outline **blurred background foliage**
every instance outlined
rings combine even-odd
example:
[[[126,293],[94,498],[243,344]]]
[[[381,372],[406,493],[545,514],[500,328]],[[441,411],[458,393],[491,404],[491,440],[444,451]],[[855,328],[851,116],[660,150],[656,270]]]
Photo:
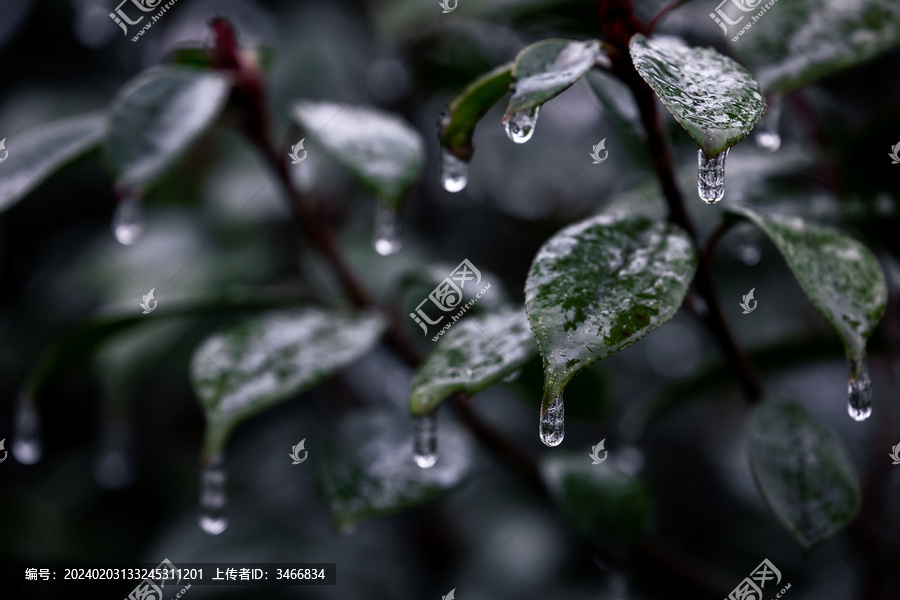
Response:
[[[900,479],[885,455],[900,438],[898,399],[898,175],[885,154],[900,138],[900,52],[895,48],[785,96],[779,152],[768,154],[747,140],[728,156],[726,203],[745,199],[840,226],[871,247],[886,273],[891,296],[885,318],[870,343],[875,416],[859,424],[846,415],[846,365],[840,343],[810,305],[773,245],[747,224],[723,238],[714,268],[729,322],[765,379],[770,396],[791,396],[843,439],[862,482],[864,521],[806,556],[771,516],[754,485],[746,453],[746,409],[708,334],[684,311],[629,351],[611,357],[574,380],[567,393],[569,423],[563,448],[546,449],[534,434],[541,391],[541,361],[529,362],[518,381],[493,386],[472,400],[477,413],[531,451],[550,458],[544,466],[552,479],[569,452],[585,461],[589,448],[605,437],[611,471],[641,476],[643,483],[624,482],[615,497],[593,498],[590,484],[570,480],[571,494],[548,502],[470,440],[451,409],[441,413],[442,460],[471,462],[464,485],[438,500],[382,518],[333,511],[317,490],[313,472],[334,452],[399,447],[410,434],[405,408],[412,372],[386,350],[378,347],[336,378],[246,422],[227,446],[231,527],[212,539],[196,527],[197,476],[204,417],[187,379],[190,356],[207,334],[243,313],[213,310],[151,321],[125,330],[46,387],[39,398],[46,443],[44,461],[28,468],[9,459],[0,469],[0,561],[6,567],[30,561],[282,561],[337,562],[338,587],[266,588],[270,598],[437,598],[456,587],[460,598],[714,598],[726,594],[766,556],[791,582],[791,599],[871,597],[873,588],[900,598],[900,512]],[[136,44],[118,34],[107,0],[5,0],[0,25],[0,136],[9,138],[64,116],[106,109],[122,84],[187,42],[210,41],[209,16],[227,15],[244,41],[265,47],[274,137],[291,145],[288,106],[298,98],[375,106],[404,116],[428,141],[425,175],[406,200],[403,253],[381,258],[370,248],[374,199],[342,170],[313,153],[292,175],[338,228],[350,260],[383,304],[413,307],[464,257],[472,261],[494,285],[474,312],[522,300],[525,276],[538,247],[559,228],[614,202],[653,205],[658,192],[627,91],[594,74],[545,106],[533,141],[511,145],[500,125],[503,106],[493,108],[474,135],[476,153],[465,193],[447,195],[438,184],[436,119],[449,98],[480,74],[511,59],[526,45],[547,37],[597,38],[596,4],[586,0],[460,0],[457,11],[443,16],[435,0],[277,1],[181,0]],[[325,264],[301,235],[271,174],[225,116],[146,197],[147,224],[140,244],[121,247],[109,231],[115,195],[97,152],[79,159],[0,217],[0,436],[10,437],[14,405],[22,383],[44,349],[66,329],[106,306],[133,306],[152,287],[160,300],[260,287],[296,296],[334,298],[339,294]],[[658,29],[733,56],[755,35],[778,36],[783,0],[735,44],[710,21],[711,2],[695,0],[664,17]],[[668,115],[666,122],[689,211],[706,234],[717,211],[695,199],[696,145]],[[105,441],[116,434],[128,439],[133,463],[110,480],[99,463]],[[259,590],[194,587],[191,597],[258,598]],[[285,454],[304,437],[311,462],[290,469]],[[412,465],[406,448],[383,456],[396,473]],[[737,303],[753,287],[760,306],[751,316],[741,316]],[[610,157],[602,166],[591,165],[588,152],[603,137]],[[647,21],[664,3],[637,1],[636,12]],[[735,57],[749,66],[767,64],[753,49]],[[65,588],[29,590],[34,598],[62,597]],[[601,86],[619,112],[601,106],[593,89]],[[830,18],[828,4],[808,20]],[[420,330],[407,319],[408,332],[418,340]],[[361,406],[379,414],[361,420]]]

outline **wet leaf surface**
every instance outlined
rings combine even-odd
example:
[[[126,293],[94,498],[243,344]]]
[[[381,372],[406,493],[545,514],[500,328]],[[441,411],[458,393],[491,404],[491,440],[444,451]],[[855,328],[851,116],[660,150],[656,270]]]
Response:
[[[836,534],[854,519],[860,504],[859,486],[842,441],[799,406],[793,404],[766,402],[755,407],[751,418],[748,445],[748,451],[754,475],[762,494],[773,513],[793,537],[807,550]]]
[[[475,80],[448,103],[440,124],[439,138],[442,145],[450,150],[456,157],[469,161],[473,153],[472,140],[476,126],[482,117],[502,98],[508,94],[512,80],[511,76],[512,64],[507,64],[496,68]]]
[[[433,411],[445,399],[455,392],[465,392],[471,396],[496,383],[519,369],[536,355],[538,350],[523,309],[510,307],[495,313],[461,318],[439,341],[413,378],[409,407],[411,414],[423,414]]]
[[[127,84],[119,94],[111,110],[109,130],[105,147],[106,159],[116,181],[130,188],[148,186],[174,164],[183,154],[217,119],[227,100],[230,87],[228,80],[220,74],[175,67],[164,67],[147,71]]]
[[[533,261],[526,284],[526,311],[543,358],[545,371],[544,402],[550,402],[560,394],[568,383],[580,370],[634,343],[673,316],[681,304],[696,267],[696,257],[688,235],[671,224],[659,223],[647,217],[624,214],[610,215],[602,214],[566,227],[545,243]]]
[[[900,4],[894,0],[860,0],[853,2],[842,0],[780,0],[764,16],[766,23],[757,22],[738,39],[734,49],[756,75],[763,89],[768,93],[780,93],[799,88],[827,75],[859,64],[887,50],[900,44]],[[744,26],[741,22],[732,29]]]
[[[664,36],[648,38],[638,34],[631,39],[630,50],[635,67],[669,111],[698,144],[709,158],[733,146],[746,137],[766,110],[766,103],[759,86],[748,71],[733,60],[710,48],[689,47],[679,38]]]
[[[0,211],[5,210],[23,198],[55,172],[79,156],[91,150],[100,143],[106,128],[106,116],[93,114],[79,116],[43,125],[5,139],[5,151],[0,149],[0,159],[8,152],[0,168]]]
[[[427,469],[418,468],[412,459],[413,436],[410,419],[399,413],[369,410],[354,413],[343,420],[335,434],[322,441],[322,449],[314,455],[317,482],[331,508],[334,525],[338,531],[346,531],[359,521],[396,512],[431,501],[447,494],[463,483],[470,470],[471,458],[468,441],[459,431],[447,426],[438,432],[440,457],[435,465]]]
[[[808,222],[799,217],[776,214],[745,205],[734,205],[728,210],[747,219],[762,229],[779,250],[806,295],[839,336],[851,361],[858,364],[864,360],[866,341],[884,314],[887,300],[887,288],[883,273],[873,254],[861,243],[833,228]]]
[[[316,307],[267,313],[210,336],[195,351],[191,366],[191,381],[206,414],[207,426],[204,452],[210,456],[221,450],[234,427],[244,420],[272,405],[298,394],[353,363],[376,343],[384,328],[383,318],[376,315],[352,316]]]
[[[332,156],[375,193],[380,201],[393,208],[399,207],[407,190],[420,176],[425,157],[423,141],[419,133],[401,117],[372,108],[306,101],[299,101],[294,104],[291,114],[310,141],[305,147],[309,152],[315,152],[320,148]]]
[[[514,81],[512,94],[504,118],[505,122],[513,113],[539,106],[555,97],[573,85],[592,68],[601,57],[605,58],[600,49],[600,42],[596,40],[582,42],[562,39],[548,39],[529,46],[522,51],[515,60],[512,75]]]

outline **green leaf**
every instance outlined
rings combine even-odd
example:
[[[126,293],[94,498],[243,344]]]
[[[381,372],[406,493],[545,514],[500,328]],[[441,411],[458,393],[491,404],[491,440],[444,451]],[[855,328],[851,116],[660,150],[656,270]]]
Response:
[[[312,138],[313,142],[341,163],[377,195],[380,201],[395,209],[399,207],[407,191],[420,176],[424,160],[424,145],[420,134],[401,117],[372,108],[306,101],[299,101],[293,105],[292,116],[308,137]]]
[[[648,533],[653,517],[653,504],[646,486],[638,479],[627,475],[615,467],[610,459],[598,465],[593,465],[587,447],[582,455],[576,455],[555,453],[546,457],[541,464],[541,473],[556,504],[577,533],[609,551],[621,552],[636,544]]]
[[[138,188],[150,184],[172,166],[197,138],[213,124],[227,101],[230,85],[224,76],[216,73],[173,67],[165,67],[147,71],[126,85],[120,93],[111,110],[110,126],[105,148],[107,161],[117,182],[128,188]]]
[[[766,401],[755,408],[751,418],[748,443],[748,453],[757,484],[771,510],[786,529],[807,551],[835,534],[854,519],[860,504],[859,486],[842,441],[798,405]]]
[[[56,171],[79,156],[89,151],[99,144],[106,126],[106,116],[93,114],[74,117],[40,126],[5,141],[5,151],[0,150],[2,154],[9,153],[0,167],[0,210],[6,210],[28,194]]]
[[[765,112],[766,103],[759,86],[748,70],[731,59],[710,48],[691,48],[678,38],[663,36],[650,38],[637,34],[630,41],[630,51],[636,69],[655,92],[668,110],[704,151],[707,158],[711,158],[736,144],[746,137]]]
[[[512,75],[514,82],[512,95],[502,121],[507,122],[512,114],[544,104],[573,85],[597,64],[605,55],[601,52],[599,40],[591,40],[582,42],[562,39],[548,39],[531,45],[521,51],[515,60]]]
[[[512,63],[501,66],[483,75],[473,82],[449,102],[440,122],[439,138],[442,146],[449,149],[454,155],[465,161],[469,161],[473,155],[472,139],[479,120],[503,97],[508,94],[511,82]]]
[[[851,3],[841,0],[779,0],[773,10],[763,17],[773,23],[757,24],[740,37],[734,49],[755,74],[766,93],[783,93],[806,85],[820,78],[864,62],[887,50],[900,44],[900,4],[894,0],[861,0]],[[745,15],[745,19],[732,28],[738,31],[755,12]]]
[[[689,237],[674,225],[656,222],[648,217],[620,213],[616,215],[599,215],[566,227],[544,244],[533,261],[526,283],[526,311],[544,361],[545,376],[543,401],[546,406],[561,394],[568,382],[582,369],[634,343],[673,316],[682,302],[696,267],[696,256]]]
[[[413,378],[409,404],[410,413],[416,415],[426,414],[433,411],[445,399],[455,392],[464,392],[472,396],[498,382],[520,368],[538,353],[524,310],[518,308],[508,307],[496,313],[467,317],[456,323],[438,343]]]
[[[470,449],[465,436],[453,428],[443,428],[439,435],[441,455],[434,467],[421,470],[412,459],[412,431],[408,420],[395,413],[368,411],[352,413],[343,421],[335,434],[322,441],[320,450],[315,453],[314,462],[317,481],[332,510],[334,527],[338,530],[346,532],[356,523],[365,519],[389,514],[439,498],[458,487],[468,475],[471,463]]]
[[[234,427],[252,415],[308,389],[357,360],[377,342],[385,326],[383,318],[374,314],[353,316],[318,308],[305,308],[268,313],[244,322],[211,336],[198,347],[192,359],[191,376],[193,387],[206,413],[207,427],[203,451],[208,457],[220,452]]]
[[[877,260],[864,245],[835,229],[821,225],[809,223],[798,217],[766,213],[747,205],[733,205],[726,210],[750,220],[763,230],[779,250],[803,290],[812,303],[836,332],[845,346],[853,377],[858,375],[866,355],[865,347],[866,341],[884,314],[887,300],[887,289],[885,279]]]

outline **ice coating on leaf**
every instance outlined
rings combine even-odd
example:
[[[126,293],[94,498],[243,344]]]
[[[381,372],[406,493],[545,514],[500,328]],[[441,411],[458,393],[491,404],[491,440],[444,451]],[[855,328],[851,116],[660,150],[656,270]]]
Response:
[[[435,499],[450,492],[463,482],[471,469],[471,453],[468,441],[461,432],[453,427],[443,427],[441,433],[441,458],[432,468],[422,469],[410,459],[410,450],[413,446],[413,431],[408,418],[396,412],[367,410],[353,413],[343,420],[335,434],[328,437],[317,460],[314,464],[317,481],[331,508],[334,524],[338,530],[345,531],[357,522],[371,517],[388,514]]]
[[[566,227],[545,243],[533,261],[526,284],[526,311],[544,361],[545,377],[543,402],[546,407],[560,394],[572,377],[582,369],[630,345],[669,319],[680,306],[696,267],[696,257],[688,235],[671,224],[658,223],[648,217],[624,214],[599,215]]]
[[[191,367],[192,384],[206,412],[207,428],[204,450],[209,454],[220,451],[233,427],[250,416],[308,388],[352,363],[375,344],[384,328],[384,319],[374,314],[354,316],[318,308],[304,308],[271,312],[243,322],[207,338],[195,351]]]
[[[445,399],[455,392],[465,392],[472,395],[502,380],[519,369],[537,354],[537,346],[532,335],[524,310],[520,307],[505,307],[492,314],[465,316],[454,324],[435,347],[415,375],[412,382],[409,406],[410,412],[415,415],[428,413],[433,410]]]
[[[295,103],[291,112],[294,119],[314,142],[310,147],[310,152],[319,147],[329,153],[378,195],[380,200],[391,207],[398,208],[408,188],[419,178],[425,157],[423,140],[417,130],[401,117],[372,108],[322,102],[300,101]]]
[[[771,213],[746,205],[734,205],[729,210],[748,219],[759,227],[773,242],[785,259],[794,276],[809,299],[841,338],[853,371],[854,365],[864,364],[866,352],[865,347],[866,341],[884,314],[887,300],[887,286],[879,264],[870,251],[861,243],[833,228],[806,222],[799,217]],[[851,371],[851,378],[857,374]]]
[[[784,92],[796,89],[835,72],[855,66],[895,46],[900,43],[900,4],[894,0],[780,0],[777,4],[777,27],[754,27],[735,44],[735,51],[757,76],[762,88],[768,92]]]
[[[503,120],[505,124],[514,113],[538,107],[572,86],[595,65],[602,55],[599,41],[591,40],[582,42],[562,39],[549,39],[534,44],[522,50],[515,60],[512,75],[514,81],[512,94]]]
[[[793,404],[766,401],[755,407],[751,418],[748,442],[748,453],[757,484],[769,507],[788,532],[807,550],[834,535],[853,520],[858,510],[860,500],[857,479],[841,440],[812,417],[802,408]]]
[[[648,38],[637,33],[631,40],[630,49],[634,65],[673,116],[700,146],[709,159],[737,143],[747,136],[766,109],[766,103],[759,86],[748,71],[736,62],[712,49],[690,47],[678,38],[663,36]]]

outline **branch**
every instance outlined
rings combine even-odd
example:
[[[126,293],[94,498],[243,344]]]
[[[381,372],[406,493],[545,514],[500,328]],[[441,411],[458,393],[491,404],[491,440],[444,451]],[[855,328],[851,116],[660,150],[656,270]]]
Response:
[[[672,156],[657,107],[656,95],[635,69],[626,46],[619,54],[611,56],[614,72],[630,89],[636,101],[645,131],[654,169],[659,180],[669,211],[668,220],[682,228],[690,237],[697,253],[698,267],[694,282],[695,288],[708,306],[702,318],[719,346],[731,370],[743,387],[746,397],[752,402],[759,400],[763,393],[757,374],[736,343],[724,317],[712,277],[712,253],[700,247],[698,236],[686,210],[683,197],[675,179]]]

